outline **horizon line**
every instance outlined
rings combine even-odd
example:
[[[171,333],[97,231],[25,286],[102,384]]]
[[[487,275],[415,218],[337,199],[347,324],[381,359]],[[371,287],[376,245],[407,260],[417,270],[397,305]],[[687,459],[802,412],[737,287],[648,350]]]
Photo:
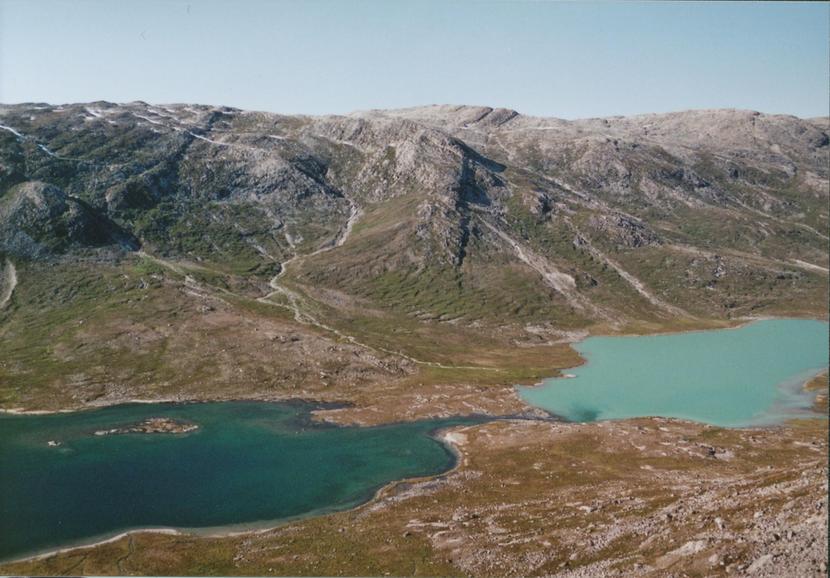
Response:
[[[728,107],[716,107],[675,109],[661,112],[646,112],[631,114],[615,114],[572,118],[531,114],[526,114],[509,107],[473,104],[435,103],[401,107],[357,109],[343,113],[323,113],[283,112],[221,104],[210,104],[203,102],[184,101],[172,102],[151,102],[139,100],[116,102],[103,99],[98,100],[52,103],[45,101],[26,101],[11,103],[0,102],[0,107],[32,106],[66,107],[102,103],[115,106],[138,104],[155,107],[172,106],[200,106],[231,109],[243,112],[271,114],[284,116],[321,117],[347,117],[363,113],[401,111],[444,107],[467,108],[476,108],[511,111],[522,117],[561,120],[570,122],[600,119],[629,118],[701,112],[721,112],[725,111],[750,113],[768,116],[784,116],[802,120],[821,119],[830,119],[830,110],[825,115],[805,116],[781,112],[767,112],[750,108]]]

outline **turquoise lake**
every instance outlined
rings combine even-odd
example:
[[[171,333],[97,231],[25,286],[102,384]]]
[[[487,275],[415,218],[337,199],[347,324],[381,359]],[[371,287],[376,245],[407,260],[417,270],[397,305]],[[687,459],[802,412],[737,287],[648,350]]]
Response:
[[[663,335],[589,338],[573,346],[586,361],[585,365],[566,371],[576,377],[546,380],[542,386],[520,388],[520,396],[529,403],[571,421],[584,422],[650,416],[672,417],[730,427],[776,424],[794,417],[809,415],[814,395],[802,389],[804,382],[828,366],[828,323],[814,320],[781,319],[757,321],[739,328]]]
[[[471,419],[446,419],[367,428],[318,425],[309,420],[314,405],[295,403],[228,402],[195,404],[132,404],[81,412],[35,416],[0,415],[0,560],[103,538],[133,528],[214,528],[261,523],[351,507],[371,498],[375,491],[390,481],[409,477],[436,474],[450,469],[456,460],[450,450],[431,435],[438,428],[476,421]],[[151,417],[165,417],[195,423],[200,429],[186,434],[126,434],[95,436],[94,431],[132,425]],[[49,447],[49,440],[59,441],[61,446]]]

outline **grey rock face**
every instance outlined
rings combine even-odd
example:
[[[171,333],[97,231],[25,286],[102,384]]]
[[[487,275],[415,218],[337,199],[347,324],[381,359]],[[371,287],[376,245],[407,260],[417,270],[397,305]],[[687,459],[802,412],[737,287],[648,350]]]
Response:
[[[0,243],[6,252],[17,257],[35,258],[68,250],[74,247],[99,247],[107,245],[117,245],[126,250],[138,249],[137,241],[106,218],[98,214],[84,202],[70,197],[57,187],[38,181],[29,181],[13,187],[2,200],[0,207]]]
[[[660,245],[660,238],[641,221],[622,215],[599,215],[590,218],[588,222],[590,227],[616,244],[630,248],[635,248]]]
[[[289,116],[198,105],[115,104],[100,102],[62,106],[0,105],[0,232],[0,251],[33,259],[93,250],[120,251],[139,247],[164,256],[209,262],[240,272],[273,273],[286,259],[336,246],[337,250],[305,261],[307,280],[367,296],[390,293],[377,279],[391,276],[401,282],[410,275],[436,274],[462,293],[461,301],[490,300],[480,291],[511,292],[509,279],[476,272],[491,263],[513,267],[523,282],[521,291],[538,291],[538,302],[563,299],[556,307],[574,307],[584,315],[609,319],[627,315],[614,296],[627,292],[637,308],[678,299],[704,304],[706,311],[748,308],[753,284],[781,277],[810,292],[826,287],[830,142],[827,119],[805,119],[747,111],[719,110],[571,121],[523,116],[511,110],[463,106],[436,106],[322,117]],[[741,271],[702,294],[666,296],[679,287],[705,287],[709,277],[694,264],[714,251],[733,261],[728,270]],[[771,291],[784,295],[783,281]],[[805,275],[791,276],[793,266]]]

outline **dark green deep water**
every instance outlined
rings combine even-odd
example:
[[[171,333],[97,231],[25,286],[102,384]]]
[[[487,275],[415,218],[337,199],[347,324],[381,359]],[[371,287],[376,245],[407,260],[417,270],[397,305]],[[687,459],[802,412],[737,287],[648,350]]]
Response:
[[[435,420],[368,428],[316,425],[309,422],[309,412],[316,406],[294,403],[229,402],[196,404],[131,404],[90,411],[39,416],[0,415],[0,559],[16,558],[25,554],[90,541],[133,528],[210,528],[278,520],[315,512],[347,508],[370,498],[378,488],[395,479],[440,473],[452,467],[454,458],[447,448],[430,435],[435,429],[473,421],[461,419]],[[93,436],[95,430],[133,424],[150,417],[170,417],[199,424],[200,430],[185,434],[134,434]],[[48,447],[49,439],[62,442],[59,447]]]

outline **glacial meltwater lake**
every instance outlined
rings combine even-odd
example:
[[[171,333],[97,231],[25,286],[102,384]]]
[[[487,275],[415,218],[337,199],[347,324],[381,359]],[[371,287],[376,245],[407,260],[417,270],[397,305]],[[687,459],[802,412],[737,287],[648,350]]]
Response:
[[[384,483],[403,478],[441,473],[452,467],[455,458],[448,448],[431,435],[436,429],[476,421],[472,419],[445,419],[366,428],[319,425],[310,421],[310,411],[318,406],[298,403],[229,402],[184,404],[132,404],[79,412],[36,416],[0,415],[0,561],[30,553],[102,539],[133,528],[214,528],[279,520],[309,514],[347,508],[369,499]],[[198,424],[199,429],[185,434],[153,433],[94,435],[95,431],[130,426],[154,416]]]
[[[650,416],[672,417],[730,427],[778,424],[790,418],[816,415],[810,411],[816,394],[803,390],[803,384],[828,366],[828,323],[815,320],[777,319],[757,321],[738,328],[662,335],[589,338],[573,346],[587,362],[583,366],[565,371],[576,377],[548,379],[541,386],[520,388],[521,397],[529,403],[572,421],[582,422]]]

